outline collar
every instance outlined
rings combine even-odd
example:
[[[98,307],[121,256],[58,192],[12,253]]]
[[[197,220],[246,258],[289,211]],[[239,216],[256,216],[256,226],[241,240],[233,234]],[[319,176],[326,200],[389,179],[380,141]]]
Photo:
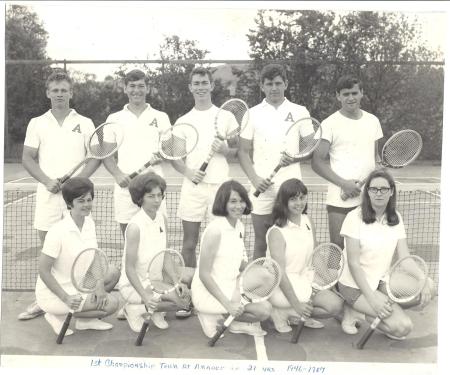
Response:
[[[70,210],[64,217],[62,220],[63,225],[64,229],[65,229],[70,232],[81,232],[80,230],[75,223],[70,214]],[[88,219],[87,218],[89,217],[85,217],[85,221],[82,229],[85,228],[86,223]]]
[[[49,110],[44,114],[48,117],[52,119],[56,120],[50,108]],[[74,109],[70,108],[69,111],[69,112],[66,117],[73,116],[78,114]]]
[[[283,101],[278,108],[275,109],[275,107],[269,103],[267,102],[266,98],[263,99],[262,104],[263,107],[270,107],[276,110],[278,110],[283,107],[289,103],[290,103],[288,99],[285,96]]]
[[[141,206],[139,213],[140,211],[140,214],[143,218],[144,220],[149,222],[151,223],[155,223],[158,217],[158,212],[156,213],[155,218],[156,219],[152,219],[145,211]]]
[[[151,109],[152,109],[152,108],[149,103],[145,103],[145,108],[143,112],[145,112]],[[123,109],[128,112],[132,113],[134,113],[130,111],[128,107],[129,103],[128,103],[124,105]]]

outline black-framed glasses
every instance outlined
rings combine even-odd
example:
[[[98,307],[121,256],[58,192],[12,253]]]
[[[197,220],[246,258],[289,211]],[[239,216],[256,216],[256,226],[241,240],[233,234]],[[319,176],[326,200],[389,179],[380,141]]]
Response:
[[[379,187],[381,188],[375,187],[369,187],[368,190],[369,193],[373,194],[377,194],[378,192],[382,194],[383,195],[387,194],[391,189],[390,187]]]

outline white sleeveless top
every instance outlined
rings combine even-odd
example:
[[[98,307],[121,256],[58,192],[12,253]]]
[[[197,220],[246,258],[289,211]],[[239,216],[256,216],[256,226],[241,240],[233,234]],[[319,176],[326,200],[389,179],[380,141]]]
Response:
[[[154,220],[151,219],[145,211],[141,208],[139,212],[130,220],[129,225],[134,224],[138,226],[140,234],[139,244],[137,254],[136,271],[141,281],[145,280],[148,266],[153,257],[159,252],[166,249],[166,231],[164,217],[159,211],[157,212]],[[126,255],[127,242],[125,238],[125,246],[122,258],[122,271],[118,286],[120,287],[131,284],[130,283],[126,275],[125,263]]]
[[[288,274],[300,274],[304,269],[314,249],[314,241],[312,227],[309,217],[305,213],[301,217],[301,223],[298,225],[288,220],[287,225],[281,228],[275,225],[269,228],[267,232],[266,237],[268,256],[270,256],[270,248],[268,240],[268,237],[271,231],[275,228],[279,230],[285,241],[286,246],[285,253],[285,261],[286,267],[285,272]]]
[[[239,270],[242,260],[246,258],[244,239],[244,226],[242,222],[238,220],[235,227],[232,227],[225,217],[216,217],[207,227],[202,235],[199,259],[192,283],[192,291],[195,296],[201,300],[202,296],[211,295],[200,279],[199,274],[199,265],[201,256],[203,240],[204,236],[213,228],[218,228],[220,232],[221,236],[220,244],[211,269],[211,275],[224,294],[230,298],[236,287],[236,281],[240,273]]]

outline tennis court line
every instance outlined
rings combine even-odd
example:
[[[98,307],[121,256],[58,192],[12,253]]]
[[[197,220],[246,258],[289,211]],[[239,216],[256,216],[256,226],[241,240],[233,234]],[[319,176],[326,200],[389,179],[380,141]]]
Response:
[[[4,208],[6,208],[10,206],[10,205],[17,204],[26,199],[31,198],[36,195],[36,193],[32,193],[30,194],[25,196],[17,200],[15,200],[6,204],[4,204]]]
[[[14,180],[6,181],[4,182],[7,183],[5,182],[10,183],[16,183],[21,181],[24,180],[30,179],[30,177],[28,176],[26,177],[22,177]]]
[[[259,361],[266,361],[268,360],[265,343],[264,340],[264,336],[254,336],[255,347],[256,351],[257,359]]]

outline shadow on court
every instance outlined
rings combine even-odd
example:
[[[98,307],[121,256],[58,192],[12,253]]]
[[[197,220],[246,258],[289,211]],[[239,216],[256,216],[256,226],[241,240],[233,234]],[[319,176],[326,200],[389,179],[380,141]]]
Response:
[[[175,319],[173,314],[168,314],[169,329],[163,331],[151,325],[141,348],[134,345],[137,334],[131,331],[126,321],[119,321],[113,316],[105,319],[115,325],[112,330],[103,332],[93,331],[77,331],[71,336],[66,337],[62,345],[55,344],[56,338],[43,316],[29,321],[17,321],[16,316],[33,300],[33,292],[2,292],[1,342],[1,355],[85,356],[110,357],[217,359],[240,360],[257,360],[254,338],[246,335],[226,333],[225,337],[219,340],[214,348],[207,347],[207,338],[203,335],[196,315],[184,320]],[[366,345],[365,350],[357,350],[352,345],[361,335],[351,336],[344,334],[334,319],[324,321],[326,328],[316,330],[305,328],[298,344],[290,344],[290,333],[278,334],[269,322],[264,322],[263,326],[269,333],[264,339],[268,360],[273,361],[378,362],[393,363],[435,363],[437,359],[437,298],[423,311],[410,311],[415,327],[407,340],[401,342],[392,340],[376,332]],[[366,329],[365,323],[360,331]]]

